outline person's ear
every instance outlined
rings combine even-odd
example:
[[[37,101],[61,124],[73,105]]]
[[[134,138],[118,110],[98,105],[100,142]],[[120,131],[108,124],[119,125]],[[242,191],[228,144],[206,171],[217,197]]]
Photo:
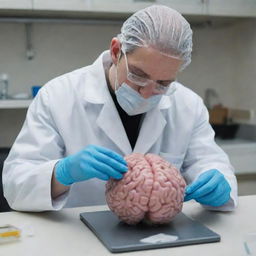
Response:
[[[110,46],[110,52],[113,64],[116,65],[120,57],[121,51],[121,44],[119,40],[117,40],[119,39],[115,37],[113,38],[112,38]]]

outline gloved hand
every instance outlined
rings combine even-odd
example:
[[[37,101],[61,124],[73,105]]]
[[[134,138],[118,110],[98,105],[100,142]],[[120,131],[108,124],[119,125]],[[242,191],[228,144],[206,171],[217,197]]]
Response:
[[[186,194],[184,200],[185,201],[187,201],[193,199],[202,204],[208,205],[216,207],[220,206],[226,203],[230,198],[230,193],[231,189],[230,186],[224,176],[221,172],[215,169],[210,169],[212,170],[207,171],[200,175],[198,179],[194,182],[188,186],[186,188]]]
[[[105,148],[93,145],[90,145],[85,148],[79,152],[73,155],[67,157],[61,160],[56,164],[55,171],[55,176],[57,180],[61,183],[65,185],[71,185],[72,183],[87,180],[92,178],[96,178],[104,180],[108,180],[110,178],[120,179],[124,176],[122,174],[128,170],[126,161],[119,155],[113,151]]]

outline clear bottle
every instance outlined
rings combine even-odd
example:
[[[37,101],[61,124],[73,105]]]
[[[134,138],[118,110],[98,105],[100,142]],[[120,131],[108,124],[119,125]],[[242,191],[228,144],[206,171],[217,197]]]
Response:
[[[8,98],[8,90],[9,80],[8,75],[3,73],[4,74],[0,74],[0,99],[2,99],[3,100]]]

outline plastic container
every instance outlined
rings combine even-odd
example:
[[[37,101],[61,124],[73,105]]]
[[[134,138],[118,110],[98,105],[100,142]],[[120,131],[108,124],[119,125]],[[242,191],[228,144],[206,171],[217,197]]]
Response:
[[[18,228],[14,226],[10,225],[0,226],[0,244],[3,243],[5,243],[15,241],[19,239],[21,234],[21,230]]]
[[[32,93],[32,97],[34,98],[37,94],[39,90],[40,90],[42,86],[39,85],[35,85],[31,87]]]

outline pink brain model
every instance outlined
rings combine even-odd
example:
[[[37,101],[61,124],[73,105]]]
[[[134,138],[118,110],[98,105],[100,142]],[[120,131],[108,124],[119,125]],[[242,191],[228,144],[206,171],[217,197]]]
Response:
[[[110,209],[123,221],[129,224],[135,224],[144,219],[150,223],[159,224],[168,223],[180,212],[182,208],[186,183],[178,170],[168,162],[156,155],[152,154],[145,154],[134,153],[125,157],[128,164],[128,170],[124,175],[123,179],[119,180],[112,179],[107,182],[106,187],[106,200]]]

